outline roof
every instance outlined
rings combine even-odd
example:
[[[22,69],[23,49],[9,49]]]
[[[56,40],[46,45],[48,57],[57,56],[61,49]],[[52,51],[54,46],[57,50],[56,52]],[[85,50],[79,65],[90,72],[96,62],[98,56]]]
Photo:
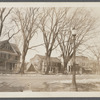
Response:
[[[55,62],[61,62],[60,59],[59,59],[56,57],[50,57],[50,61]],[[34,56],[38,56],[45,61],[46,60],[46,56],[41,55],[37,54]]]
[[[16,44],[10,43],[10,44],[17,53],[19,55],[21,55],[20,51],[19,50],[19,49]]]
[[[76,56],[76,59],[81,59],[88,60],[88,57],[84,56]]]
[[[93,70],[90,68],[83,68],[86,70]]]
[[[4,43],[9,43],[16,54],[17,53],[19,56],[21,54],[19,50],[19,49],[16,44],[11,43],[7,40],[3,40],[5,41],[0,41],[0,45],[2,45]],[[5,50],[5,52],[6,52],[6,51]]]
[[[4,41],[0,41],[0,43],[4,43],[9,41],[7,40],[2,40]]]
[[[36,66],[34,66],[30,61],[26,66],[25,72],[26,70],[27,72],[30,68],[31,66],[32,68],[31,72],[32,71],[35,71],[40,73],[40,70],[37,69]]]
[[[28,70],[32,64],[30,63],[29,62],[26,66],[26,70]]]

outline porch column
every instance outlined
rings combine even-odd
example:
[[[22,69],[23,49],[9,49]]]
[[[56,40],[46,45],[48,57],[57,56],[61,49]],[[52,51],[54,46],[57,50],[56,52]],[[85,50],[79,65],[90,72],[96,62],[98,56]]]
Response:
[[[4,73],[7,74],[7,62],[5,60],[5,69]]]
[[[12,66],[12,72],[13,70],[13,63],[11,64]]]
[[[42,65],[42,71],[44,74],[45,70],[45,65],[43,60]]]
[[[67,65],[67,73],[69,73],[69,65]]]
[[[71,74],[71,66],[69,66],[69,71]]]
[[[5,71],[7,69],[6,67],[6,63],[7,63],[5,60]]]

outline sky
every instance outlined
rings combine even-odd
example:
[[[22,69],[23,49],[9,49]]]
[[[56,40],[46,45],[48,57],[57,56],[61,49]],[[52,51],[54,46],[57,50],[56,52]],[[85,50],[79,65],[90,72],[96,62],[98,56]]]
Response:
[[[45,51],[46,53],[45,48],[44,46],[40,46],[36,48],[34,49],[36,50],[30,50],[27,52],[26,61],[27,62],[37,54],[44,55],[45,55]],[[41,43],[43,43],[43,37],[41,33],[41,32],[37,35],[35,35],[30,44],[31,45],[37,45]],[[99,21],[100,23],[100,5],[97,6],[99,7],[93,7],[95,6],[91,7],[91,13],[92,11],[93,16],[96,16],[98,21],[98,26],[100,25]],[[98,34],[96,34],[94,35],[94,39],[95,40],[91,41],[93,40],[86,42],[91,45],[93,42],[93,41],[95,41],[100,47],[99,43],[100,45],[100,27],[98,27],[97,32],[98,30]],[[61,54],[59,51],[55,50],[53,51],[51,56],[56,57],[60,56]],[[87,53],[90,54],[87,52],[85,52],[82,54],[86,55]],[[11,42],[14,42],[12,39]],[[84,46],[83,49],[85,49]],[[90,9],[90,8],[86,8],[89,9]],[[5,39],[7,38],[2,38]]]
[[[31,60],[29,59],[35,56],[35,54],[45,55],[45,51],[46,53],[44,46],[39,46],[41,47],[37,47],[35,52],[35,50],[29,50],[26,57],[26,61],[27,61]],[[90,41],[86,42],[90,45],[92,45],[92,44],[94,40],[96,44],[100,44],[100,28],[99,30],[100,27],[98,27],[97,31],[99,32],[94,35],[94,39]],[[36,45],[40,43],[43,43],[43,38],[42,34],[38,34],[38,36],[34,37],[33,41],[31,42],[35,44],[33,45]],[[99,20],[100,16],[100,8],[92,8],[92,12],[94,16],[97,16],[98,20],[97,18],[98,22],[100,22],[100,18]],[[56,50],[54,50],[51,55],[51,56],[56,57],[60,56],[61,54],[61,52]],[[88,52],[90,51],[85,51],[81,54],[79,55],[85,55],[89,57],[93,57],[94,56],[90,53]],[[83,51],[85,49],[83,46]],[[99,23],[98,26],[99,25],[100,25]]]

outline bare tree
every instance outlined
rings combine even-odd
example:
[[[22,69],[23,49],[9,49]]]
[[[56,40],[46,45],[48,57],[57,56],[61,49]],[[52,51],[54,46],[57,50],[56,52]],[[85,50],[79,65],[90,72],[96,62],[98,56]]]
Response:
[[[96,44],[94,43],[96,42],[92,43],[95,45],[90,46],[88,46],[89,55],[91,52],[91,55],[95,57],[96,59],[96,67],[95,65],[96,74],[100,74],[100,47]]]
[[[70,22],[67,24],[66,25],[65,29],[57,36],[57,40],[59,44],[61,51],[64,62],[64,68],[68,67],[67,66],[68,61],[72,58],[73,54],[73,39],[72,32],[72,28],[75,28],[76,32],[77,30],[76,37],[76,49],[85,42],[91,38],[92,38],[93,34],[94,33],[92,33],[95,28],[95,18],[92,17],[94,16],[91,16],[89,11],[88,11],[83,8],[76,8],[70,16],[70,11],[72,8],[71,9],[70,7],[69,12],[66,17],[66,21]]]
[[[10,8],[0,8],[0,37],[3,33],[4,24],[7,18],[10,14],[13,8],[8,9]]]
[[[46,51],[47,68],[46,72],[44,73],[47,74],[49,73],[49,71],[50,65],[49,67],[50,63],[50,58],[52,51],[54,48],[53,48],[58,34],[62,31],[63,28],[66,24],[64,19],[67,13],[68,8],[65,9],[61,8],[43,8],[42,11],[43,11],[42,18],[40,22],[41,22],[40,25],[40,29],[43,35],[44,42]]]
[[[9,42],[13,37],[15,35],[20,31],[15,32],[14,29],[15,31],[15,27],[12,22],[11,15],[12,17],[13,8],[8,8],[4,7],[6,8],[0,8],[0,39],[8,38],[7,39]]]
[[[34,47],[29,47],[30,42],[33,37],[35,34],[36,33],[37,33],[38,26],[39,20],[38,21],[39,15],[39,8],[26,8],[22,9],[17,9],[16,12],[16,18],[13,19],[13,20],[15,23],[19,31],[20,30],[21,30],[20,34],[22,37],[22,44],[23,42],[22,47],[23,47],[22,50],[22,58],[21,69],[20,71],[23,75],[24,71],[24,68],[25,58],[29,49],[33,48]]]
[[[91,12],[83,8],[70,8],[67,14],[65,22],[66,20],[68,23],[62,32],[57,36],[57,40],[59,44],[61,51],[64,63],[64,68],[67,68],[67,65],[70,59],[73,57],[74,49],[76,50],[81,45],[85,42],[89,40],[91,38],[92,38],[94,30],[95,30],[96,26],[96,19],[89,13]],[[76,31],[77,30],[75,42],[75,49],[74,47],[74,43],[72,33],[73,27]],[[74,73],[74,78],[72,79],[72,83],[73,87],[76,87],[76,80],[75,75]],[[73,68],[74,69],[73,71],[77,70]]]

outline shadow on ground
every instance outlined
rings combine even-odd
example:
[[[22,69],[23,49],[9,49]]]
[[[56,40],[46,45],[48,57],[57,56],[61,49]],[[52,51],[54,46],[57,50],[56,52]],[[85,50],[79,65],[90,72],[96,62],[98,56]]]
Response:
[[[70,88],[71,84],[67,83],[51,83],[47,84],[49,83],[44,83],[45,87],[46,88],[43,88],[33,89],[34,93],[36,91],[42,91],[46,92],[44,91],[49,92],[58,92],[56,91],[63,92],[68,91],[69,92],[73,92],[69,90],[71,89]],[[77,84],[78,90],[78,91],[83,92],[89,92],[100,91],[100,83],[98,82],[96,83],[79,83]]]
[[[1,82],[3,83],[0,83],[0,92],[22,92],[23,91],[23,87],[16,87],[12,86],[9,84],[5,82]]]

